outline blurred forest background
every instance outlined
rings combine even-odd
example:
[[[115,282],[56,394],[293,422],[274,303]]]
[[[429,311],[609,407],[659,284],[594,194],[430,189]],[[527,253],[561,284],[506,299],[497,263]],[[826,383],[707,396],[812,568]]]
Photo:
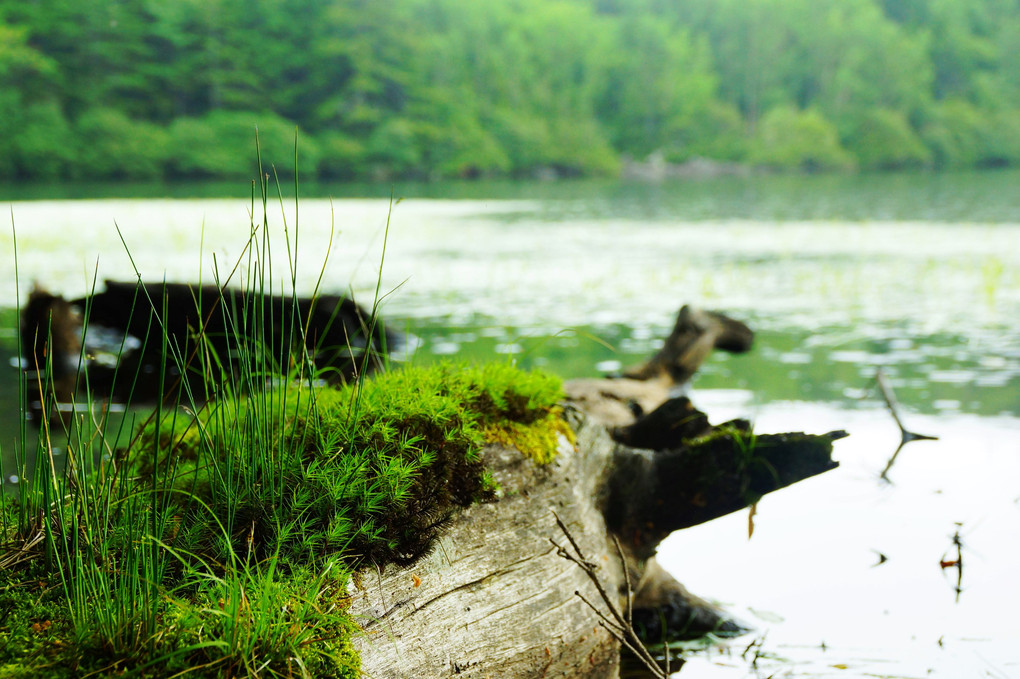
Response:
[[[301,130],[300,170],[307,176],[365,179],[524,176],[550,170],[560,174],[615,174],[623,160],[660,152],[669,162],[704,157],[779,169],[883,169],[1020,165],[1020,2],[1016,0],[141,0],[0,0],[0,180],[129,179],[251,176],[252,128],[258,124],[265,156],[290,165],[295,127]]]

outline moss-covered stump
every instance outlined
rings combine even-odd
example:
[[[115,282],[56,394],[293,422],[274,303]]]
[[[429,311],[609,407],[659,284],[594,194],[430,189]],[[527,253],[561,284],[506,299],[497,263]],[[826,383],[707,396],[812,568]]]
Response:
[[[488,446],[483,457],[504,494],[496,501],[466,508],[453,519],[435,552],[409,571],[390,566],[363,576],[350,608],[366,632],[354,642],[361,652],[363,673],[371,677],[481,677],[618,676],[620,646],[585,600],[606,611],[608,601],[622,609],[630,582],[634,591],[634,630],[651,644],[714,633],[725,635],[745,631],[721,611],[692,595],[654,561],[658,543],[673,530],[701,523],[755,503],[762,495],[833,468],[832,443],[843,433],[754,435],[747,422],[735,421],[716,427],[684,397],[669,399],[670,392],[689,377],[712,349],[747,351],[753,334],[742,324],[720,314],[683,307],[663,348],[644,365],[616,379],[568,381],[566,415],[576,433],[576,447],[561,439],[555,459],[542,468],[511,448]],[[604,601],[584,568],[562,556],[557,546],[568,542],[555,517],[559,515],[606,593]]]

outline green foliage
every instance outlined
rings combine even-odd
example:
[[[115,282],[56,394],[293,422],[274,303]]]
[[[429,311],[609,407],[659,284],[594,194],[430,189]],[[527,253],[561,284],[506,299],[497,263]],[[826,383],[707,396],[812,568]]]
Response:
[[[854,158],[841,147],[836,127],[817,110],[800,111],[792,107],[785,106],[772,109],[762,118],[754,143],[751,157],[756,163],[782,169],[827,170],[853,168]]]
[[[409,175],[421,165],[422,157],[415,133],[415,124],[406,118],[393,117],[376,127],[367,140],[367,155],[370,161],[397,175]]]
[[[1017,109],[1000,109],[990,113],[983,112],[971,103],[959,99],[942,102],[932,110],[922,130],[922,137],[933,152],[936,164],[941,167],[995,166],[1020,162],[1020,119],[1017,115]]]
[[[94,108],[88,110],[77,120],[76,129],[78,144],[78,171],[87,179],[147,179],[161,176],[168,150],[166,132],[161,128],[150,123],[131,120],[121,111],[109,108]]]
[[[502,174],[523,175],[550,168],[565,174],[615,172],[620,154],[643,157],[655,151],[677,161],[697,156],[739,161],[762,156],[748,142],[773,110],[817,111],[835,127],[863,168],[926,165],[953,166],[1018,162],[1011,145],[1003,152],[970,138],[1014,133],[1002,112],[1020,109],[1020,5],[1000,0],[691,0],[683,2],[591,0],[497,0],[469,3],[453,0],[339,0],[252,2],[52,0],[44,4],[0,0],[0,177],[54,177],[248,176],[252,129],[259,123],[271,163],[289,164],[294,126],[306,131],[301,173],[335,177],[470,177]],[[164,160],[158,127],[170,133],[169,164]],[[766,163],[779,168],[792,160],[768,151]],[[825,167],[850,164],[829,154]],[[893,153],[874,145],[883,139],[894,142]],[[16,154],[11,139],[27,136]],[[74,143],[64,143],[69,121]]]
[[[14,151],[17,134],[20,130],[20,120],[22,108],[20,95],[16,90],[5,88],[0,88],[0,179],[11,179],[17,176],[17,164]]]
[[[320,152],[318,170],[319,176],[347,179],[362,175],[365,170],[365,151],[363,143],[347,135],[337,132],[324,132],[318,136]]]
[[[665,158],[672,162],[681,162],[697,157],[709,158],[726,161],[742,161],[748,153],[748,141],[745,130],[745,122],[734,105],[712,100],[700,115],[693,117],[683,128],[679,129],[673,145],[667,147]]]
[[[1015,165],[1020,163],[1020,108],[998,110],[990,116],[986,125],[984,151],[981,163],[985,165],[995,166],[1002,165]]]
[[[922,137],[933,152],[936,165],[940,167],[963,167],[977,165],[984,159],[986,148],[986,121],[979,111],[971,104],[965,101],[956,99],[942,102],[931,111],[929,120],[922,130]]]
[[[876,109],[866,112],[856,124],[846,140],[847,149],[856,155],[862,167],[869,169],[895,169],[911,167],[924,167],[932,162],[932,154],[927,148],[902,114],[891,110]]]
[[[66,159],[61,144],[61,137],[66,135],[67,125],[58,107],[53,105],[52,100],[37,103],[37,99],[47,97],[46,91],[53,86],[53,79],[57,66],[55,62],[29,45],[27,28],[8,25],[0,10],[0,178],[15,178],[23,175],[49,178],[61,174]],[[56,141],[47,138],[50,133]]]
[[[19,176],[27,178],[49,180],[60,178],[70,171],[77,159],[74,136],[71,129],[59,107],[54,101],[29,106],[23,110],[18,132],[10,138],[11,154]]]
[[[275,166],[283,177],[294,164],[294,146],[297,126],[270,112],[260,114],[241,112],[215,111],[201,118],[184,118],[175,120],[170,128],[171,148],[169,163],[172,174],[179,176],[227,176],[250,177],[258,174],[257,158],[252,149],[257,129],[263,169],[270,174]],[[300,153],[298,157],[299,173],[315,174],[318,161],[318,145],[302,136],[299,140]]]
[[[6,23],[3,13],[0,11],[0,83],[6,88],[14,88],[33,94],[38,94],[52,83],[52,79],[58,68],[58,63],[29,44],[29,32],[25,26],[13,26]]]
[[[76,626],[60,585],[52,583],[52,575],[38,562],[25,567],[0,571],[0,610],[4,624],[0,626],[0,679],[27,679],[40,674],[57,679],[89,676],[121,676],[126,672],[149,677],[170,677],[185,674],[223,677],[252,675],[256,667],[263,677],[291,677],[300,665],[312,676],[357,679],[361,660],[350,642],[358,627],[345,612],[347,576],[329,573],[317,576],[305,569],[297,569],[280,578],[273,566],[226,571],[222,576],[206,575],[165,593],[153,604],[160,628],[151,639],[140,638],[130,653],[99,626]],[[93,603],[94,614],[101,615],[109,606]]]
[[[629,48],[614,50],[600,115],[612,131],[614,146],[618,149],[643,157],[654,151],[689,144],[692,140],[683,138],[686,131],[708,116],[716,86],[716,79],[711,69],[708,45],[704,40],[694,40],[687,31],[674,29],[649,13],[625,15],[617,24],[617,43]]]
[[[343,612],[346,608],[346,577],[339,580],[314,575],[303,569],[289,572],[282,579],[271,565],[262,572],[248,567],[228,572],[225,576],[205,578],[188,598],[173,597],[167,601],[162,633],[172,641],[161,650],[164,655],[180,648],[186,658],[173,664],[180,670],[205,665],[215,666],[220,676],[250,675],[256,667],[265,666],[271,676],[294,676],[296,658],[309,676],[355,679],[360,676],[360,659],[350,642],[358,626]],[[203,645],[208,639],[223,640],[211,645]]]

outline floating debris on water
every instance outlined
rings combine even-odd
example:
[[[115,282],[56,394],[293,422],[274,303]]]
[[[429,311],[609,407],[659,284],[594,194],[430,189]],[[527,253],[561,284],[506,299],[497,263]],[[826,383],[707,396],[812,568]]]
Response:
[[[940,568],[944,571],[951,568],[955,568],[957,572],[956,583],[954,589],[956,602],[959,602],[962,591],[963,562],[962,553],[963,545],[960,530],[964,524],[961,522],[954,522],[956,529],[951,539],[956,551],[955,559],[948,552],[944,552],[940,560]]]

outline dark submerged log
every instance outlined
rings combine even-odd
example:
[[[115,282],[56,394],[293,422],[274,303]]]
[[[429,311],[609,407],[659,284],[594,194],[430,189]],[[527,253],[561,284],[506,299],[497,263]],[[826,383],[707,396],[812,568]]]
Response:
[[[35,384],[36,412],[41,407],[43,374],[51,376],[56,401],[70,403],[86,372],[92,395],[136,403],[175,398],[182,383],[198,401],[213,397],[223,383],[236,381],[241,361],[267,373],[285,373],[293,367],[284,362],[295,354],[306,356],[316,378],[335,383],[352,379],[360,372],[377,370],[397,341],[376,318],[349,298],[333,295],[310,297],[270,296],[251,291],[176,283],[133,283],[106,281],[104,291],[70,301],[42,290],[33,290],[22,312],[21,348],[30,386]]]
[[[353,596],[352,611],[366,622],[360,644],[364,674],[373,677],[476,677],[619,676],[619,643],[581,597],[599,607],[599,594],[581,567],[557,555],[566,541],[555,519],[559,516],[621,611],[626,608],[627,582],[633,583],[633,627],[651,643],[695,637],[710,632],[729,636],[746,631],[738,621],[689,592],[655,562],[655,548],[668,533],[746,507],[762,495],[837,466],[831,459],[832,442],[843,435],[841,431],[818,436],[804,434],[752,435],[746,422],[735,421],[716,427],[685,398],[669,398],[713,348],[746,352],[753,337],[745,325],[714,312],[700,312],[685,306],[666,345],[649,362],[617,379],[568,381],[567,415],[577,436],[576,448],[564,441],[553,464],[538,468],[511,449],[490,446],[484,456],[505,494],[498,502],[471,507],[456,517],[438,549],[409,572],[390,566],[365,576]],[[618,559],[614,539],[622,546],[623,560]]]
[[[57,401],[72,402],[76,384],[81,346],[80,314],[72,304],[63,298],[35,288],[21,311],[20,341],[22,356],[22,368],[26,372],[29,394],[35,393],[30,413],[35,416],[40,412],[43,389],[51,390]],[[49,385],[42,384],[48,379]]]

